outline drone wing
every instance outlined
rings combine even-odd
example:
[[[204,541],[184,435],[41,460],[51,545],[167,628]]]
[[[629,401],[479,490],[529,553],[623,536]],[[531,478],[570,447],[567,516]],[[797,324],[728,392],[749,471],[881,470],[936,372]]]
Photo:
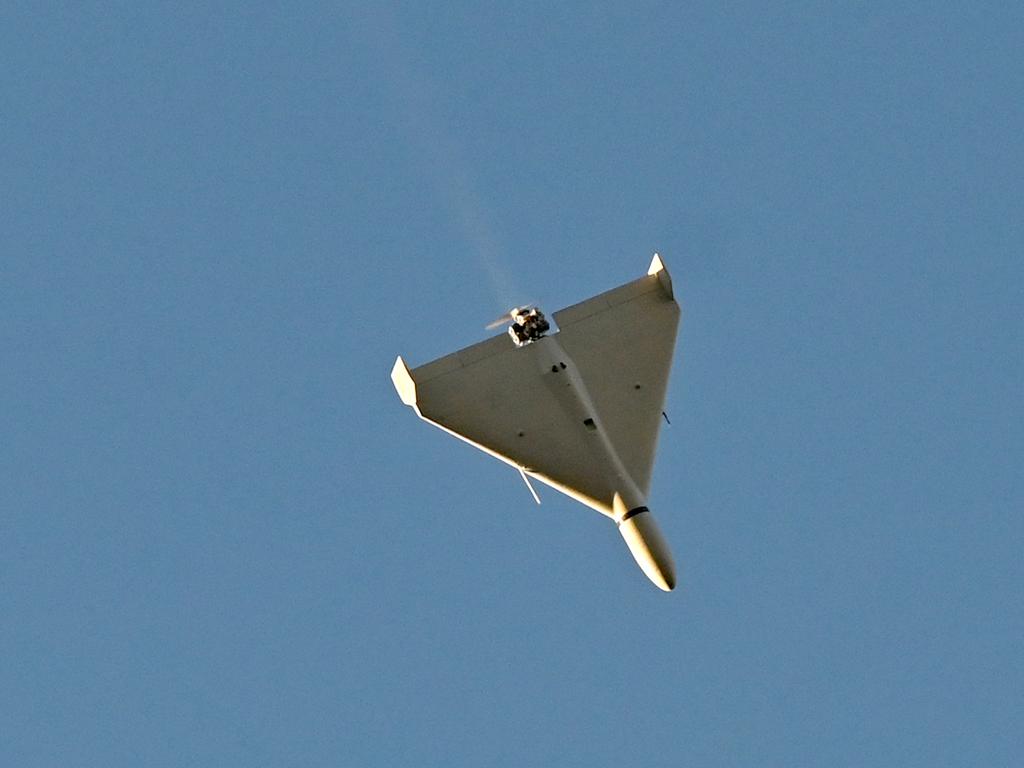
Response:
[[[538,343],[517,348],[506,334],[466,348],[410,371],[399,356],[391,374],[403,402],[413,407],[421,418],[595,509],[611,515],[611,499],[614,493],[605,461],[581,426],[565,411]]]
[[[558,338],[562,347],[577,365],[613,444],[627,470],[645,495],[649,494],[652,471],[681,311],[674,297],[671,279],[659,256],[655,253],[648,275],[553,314],[559,329]]]
[[[553,314],[560,330],[551,337],[517,348],[506,334],[487,340],[410,370],[399,356],[391,375],[402,400],[427,421],[603,513],[612,516],[612,499],[617,490],[616,473],[600,443],[582,424],[567,397],[573,397],[552,362],[549,340],[557,342],[576,366],[614,448],[637,486],[647,495],[680,311],[672,295],[671,281],[656,255],[648,275]]]

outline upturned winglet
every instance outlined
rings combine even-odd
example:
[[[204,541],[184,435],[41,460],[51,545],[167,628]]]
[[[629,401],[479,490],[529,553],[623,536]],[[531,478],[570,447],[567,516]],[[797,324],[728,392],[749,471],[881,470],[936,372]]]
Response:
[[[674,298],[672,283],[671,277],[659,254],[655,251],[648,271],[648,275],[657,275],[665,291],[670,298]]]
[[[406,364],[401,356],[398,356],[392,369],[391,376],[395,388],[404,404],[416,408],[417,398],[416,389],[416,385]]]

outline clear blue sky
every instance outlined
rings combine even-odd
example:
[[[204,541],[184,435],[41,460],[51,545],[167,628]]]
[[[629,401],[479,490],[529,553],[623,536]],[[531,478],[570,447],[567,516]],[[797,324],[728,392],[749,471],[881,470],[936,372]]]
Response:
[[[1020,3],[775,4],[633,3],[389,4],[355,10],[332,4],[158,5],[6,3],[0,15],[0,764],[14,766],[742,765],[1009,766],[1024,764],[1024,514],[1024,230],[1024,12]],[[484,323],[520,300],[556,309],[642,274],[656,248],[671,268],[684,315],[651,502],[676,554],[682,586],[665,595],[649,584],[606,519],[549,491],[537,508],[512,470],[422,424],[398,401],[387,376],[396,353],[415,365],[482,338]]]

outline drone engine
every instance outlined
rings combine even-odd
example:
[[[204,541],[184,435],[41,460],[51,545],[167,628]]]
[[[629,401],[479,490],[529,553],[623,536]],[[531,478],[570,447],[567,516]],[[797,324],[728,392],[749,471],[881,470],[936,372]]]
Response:
[[[525,307],[512,310],[510,314],[513,321],[508,330],[510,336],[518,347],[524,346],[543,337],[550,328],[550,324],[539,309],[535,307]]]

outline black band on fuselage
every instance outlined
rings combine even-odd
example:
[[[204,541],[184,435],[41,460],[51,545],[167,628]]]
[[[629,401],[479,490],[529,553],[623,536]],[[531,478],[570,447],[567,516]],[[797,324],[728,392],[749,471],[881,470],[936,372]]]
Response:
[[[645,506],[640,506],[630,510],[623,516],[619,522],[619,526],[620,525],[628,520],[632,517],[638,514],[645,512],[649,512],[649,508]]]

